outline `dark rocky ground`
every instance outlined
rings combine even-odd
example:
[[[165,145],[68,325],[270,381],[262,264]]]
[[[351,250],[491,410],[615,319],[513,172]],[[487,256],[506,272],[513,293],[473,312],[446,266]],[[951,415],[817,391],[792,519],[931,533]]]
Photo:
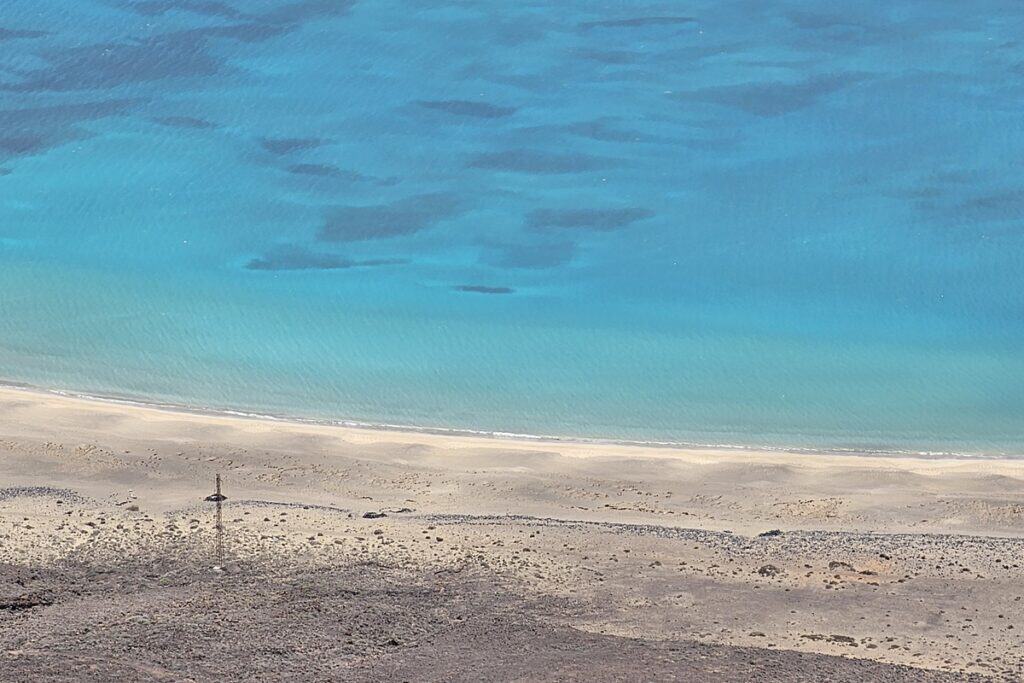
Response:
[[[825,655],[672,641],[632,639],[588,633],[558,624],[551,616],[575,609],[571,603],[549,599],[528,601],[505,589],[496,577],[478,569],[428,570],[388,566],[375,562],[332,564],[313,559],[228,561],[214,569],[208,557],[177,554],[136,558],[123,563],[67,562],[37,567],[0,565],[0,678],[4,681],[466,681],[876,681],[953,681],[985,679]]]

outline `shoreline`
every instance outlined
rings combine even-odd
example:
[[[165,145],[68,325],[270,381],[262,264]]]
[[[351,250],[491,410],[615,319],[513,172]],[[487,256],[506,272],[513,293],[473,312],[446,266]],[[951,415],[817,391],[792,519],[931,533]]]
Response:
[[[498,442],[633,448],[691,452],[719,451],[725,453],[746,453],[899,459],[939,460],[1010,461],[1024,460],[1024,453],[886,449],[871,449],[832,447],[826,448],[718,443],[709,444],[683,441],[637,440],[596,437],[579,437],[483,430],[452,427],[431,427],[383,422],[370,422],[342,418],[332,419],[303,417],[298,415],[269,413],[239,408],[196,406],[132,396],[51,388],[0,378],[0,392],[14,391],[41,397],[57,397],[100,404],[115,405],[204,417],[227,418],[282,424],[357,430],[374,433],[388,433],[471,440],[484,439]]]
[[[847,671],[828,680],[960,681],[985,671],[1016,682],[1024,672],[1018,635],[1024,627],[1024,459],[821,456],[793,452],[653,447],[389,431],[146,406],[0,386],[0,606],[0,656],[0,665],[18,680],[45,679],[53,661],[82,680],[138,679],[120,665],[158,667],[169,679],[267,678],[261,666],[307,674],[337,664],[324,678],[453,680],[448,671],[429,672],[423,662],[458,662],[459,670],[482,670],[465,656],[493,657],[498,681],[513,653],[502,649],[510,633],[519,639],[514,650],[547,651],[551,661],[578,668],[580,642],[596,642],[608,661],[635,664],[637,651],[669,653],[643,666],[648,678],[707,677],[702,653],[718,652],[742,681],[754,662],[775,661],[760,679],[800,682],[810,660]],[[176,642],[184,618],[197,637],[170,652],[159,643]],[[224,659],[203,657],[210,641],[226,637]],[[586,680],[627,680],[601,667],[587,672]],[[97,656],[113,663],[109,675],[89,673]],[[562,665],[543,665],[522,674],[531,681]],[[220,477],[226,501],[207,502]],[[237,627],[225,634],[223,616]]]

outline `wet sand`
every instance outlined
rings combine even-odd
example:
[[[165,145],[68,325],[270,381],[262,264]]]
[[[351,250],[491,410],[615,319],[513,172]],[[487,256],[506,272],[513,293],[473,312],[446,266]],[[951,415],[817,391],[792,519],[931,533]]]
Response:
[[[799,454],[528,441],[367,430],[178,412],[0,388],[0,667],[6,680],[309,680],[859,680],[1023,680],[1024,667],[1024,465],[1021,461]],[[207,502],[216,474],[223,475],[225,502]]]

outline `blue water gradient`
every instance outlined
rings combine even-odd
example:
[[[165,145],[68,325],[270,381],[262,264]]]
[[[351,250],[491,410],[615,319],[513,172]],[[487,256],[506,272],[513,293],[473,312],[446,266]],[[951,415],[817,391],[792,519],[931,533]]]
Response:
[[[699,443],[1024,454],[1024,6],[1015,0],[870,2],[717,0],[683,2],[322,0],[0,0],[0,377],[51,387],[314,417],[517,432]]]

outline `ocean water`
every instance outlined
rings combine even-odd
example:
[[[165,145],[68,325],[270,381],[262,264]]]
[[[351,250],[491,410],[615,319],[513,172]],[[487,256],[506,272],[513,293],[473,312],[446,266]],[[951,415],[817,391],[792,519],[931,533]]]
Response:
[[[315,418],[580,437],[812,448],[1024,454],[1024,8],[1018,0],[853,2],[760,0],[645,1],[190,0],[0,0],[0,378],[51,388]]]

